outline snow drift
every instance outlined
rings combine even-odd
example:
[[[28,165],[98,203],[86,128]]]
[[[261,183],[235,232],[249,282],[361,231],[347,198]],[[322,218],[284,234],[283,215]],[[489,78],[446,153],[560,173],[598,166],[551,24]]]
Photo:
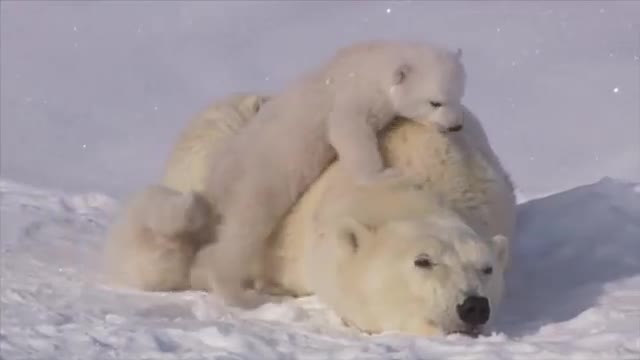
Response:
[[[216,358],[261,359],[303,358],[308,359],[440,359],[638,359],[640,353],[640,185],[606,178],[596,183],[522,203],[519,207],[519,232],[514,244],[512,268],[509,274],[505,303],[491,335],[473,339],[458,335],[436,338],[423,338],[391,333],[368,336],[344,327],[336,317],[313,297],[290,299],[281,304],[268,304],[249,312],[239,312],[220,305],[217,298],[200,292],[168,293],[147,293],[110,287],[103,280],[100,264],[105,231],[119,205],[117,201],[100,194],[69,195],[30,187],[5,180],[0,181],[1,256],[1,306],[0,349],[4,359],[111,359],[115,358],[184,359]]]

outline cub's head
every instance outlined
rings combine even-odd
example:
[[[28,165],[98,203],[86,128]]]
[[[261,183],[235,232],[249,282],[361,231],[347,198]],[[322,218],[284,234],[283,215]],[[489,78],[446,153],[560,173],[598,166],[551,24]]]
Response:
[[[483,239],[469,227],[453,212],[441,207],[433,206],[425,212],[409,201],[404,205],[409,211],[394,217],[389,213],[382,216],[345,216],[335,219],[333,225],[324,228],[313,252],[316,289],[318,296],[330,305],[348,323],[366,332],[396,331],[424,335],[462,333],[474,336],[480,334],[495,313],[502,296],[503,286],[503,274],[506,264],[508,248],[507,239],[501,235],[490,239]],[[426,199],[418,191],[412,195],[418,203]],[[388,208],[394,208],[393,201],[388,201]]]
[[[461,56],[460,50],[454,53],[439,48],[418,46],[407,50],[394,66],[389,89],[389,97],[397,115],[421,121],[429,121],[438,124],[442,131],[453,132],[462,130],[464,121],[461,106],[461,100],[464,94],[466,78],[465,70],[460,60]]]

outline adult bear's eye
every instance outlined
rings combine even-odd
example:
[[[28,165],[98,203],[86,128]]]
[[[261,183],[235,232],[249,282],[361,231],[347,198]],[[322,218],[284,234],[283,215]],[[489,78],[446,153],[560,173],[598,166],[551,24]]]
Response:
[[[493,268],[491,266],[487,266],[482,269],[483,274],[487,275],[491,275],[493,272]]]
[[[429,103],[432,107],[437,108],[441,107],[442,105],[442,103],[441,102],[429,101]]]
[[[425,254],[421,254],[414,260],[414,264],[416,267],[428,269],[433,267],[433,264],[430,258]]]

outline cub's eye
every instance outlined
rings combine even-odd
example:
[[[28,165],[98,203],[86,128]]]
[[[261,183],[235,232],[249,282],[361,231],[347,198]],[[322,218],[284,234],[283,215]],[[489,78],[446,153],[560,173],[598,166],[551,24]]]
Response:
[[[487,275],[491,275],[493,272],[493,268],[491,266],[487,266],[482,269],[483,274]]]
[[[414,264],[416,267],[428,269],[433,267],[433,265],[434,265],[429,257],[425,254],[421,254],[414,260]]]
[[[442,105],[442,103],[441,102],[429,101],[429,103],[432,107],[437,108],[441,107]]]

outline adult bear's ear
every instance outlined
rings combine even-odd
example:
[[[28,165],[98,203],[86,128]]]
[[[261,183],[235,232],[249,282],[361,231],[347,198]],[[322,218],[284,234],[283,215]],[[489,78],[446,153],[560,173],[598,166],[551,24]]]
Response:
[[[271,96],[263,95],[259,95],[258,98],[258,105],[256,109],[256,113],[257,112],[262,108],[262,106],[271,100]]]
[[[261,107],[268,101],[269,101],[270,97],[266,96],[258,95],[252,95],[245,98],[242,102],[242,107],[248,110],[248,112],[253,114],[257,114]]]
[[[405,63],[398,66],[394,71],[392,80],[392,84],[394,85],[398,85],[403,83],[410,74],[412,70],[412,69],[411,65]]]
[[[361,250],[362,245],[370,239],[372,235],[372,229],[369,227],[359,222],[352,218],[345,218],[339,226],[336,234],[337,238],[337,245],[341,254],[354,254]]]
[[[495,248],[497,258],[499,262],[503,269],[507,266],[509,259],[509,241],[507,237],[503,235],[496,235],[492,237],[491,242],[493,245],[494,250]]]
[[[461,59],[462,53],[463,53],[461,48],[458,48],[456,51],[455,56],[457,60],[460,60]]]

